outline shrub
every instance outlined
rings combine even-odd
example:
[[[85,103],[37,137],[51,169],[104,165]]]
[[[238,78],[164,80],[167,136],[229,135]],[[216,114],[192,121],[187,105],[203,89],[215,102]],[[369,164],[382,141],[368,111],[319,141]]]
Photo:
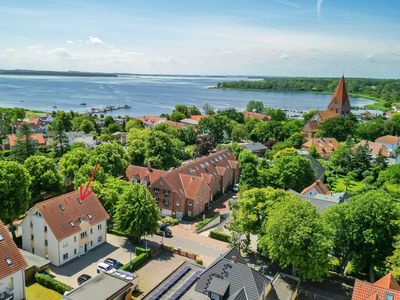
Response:
[[[196,228],[198,230],[202,229],[204,227],[220,215],[219,213],[216,213],[212,215],[197,223]]]
[[[132,259],[131,264],[129,262],[121,267],[120,269],[123,270],[127,271],[131,271],[131,272],[139,269],[149,260],[151,256],[150,251],[146,251],[148,252],[143,253]],[[132,264],[132,269],[131,267]]]
[[[197,264],[202,265],[203,265],[203,260],[199,258],[197,258],[196,261]]]
[[[61,294],[62,295],[67,291],[69,291],[73,289],[73,288],[61,282],[54,279],[49,276],[44,274],[36,273],[35,276],[35,281],[45,287],[55,291]]]
[[[161,219],[161,222],[165,224],[168,224],[170,226],[174,226],[179,224],[179,220],[178,219],[167,216],[167,217]]]
[[[184,215],[186,216],[183,216],[182,220],[190,222],[196,221],[198,219],[194,216],[190,216]]]
[[[220,231],[210,231],[209,237],[214,239],[226,242],[230,242],[231,237],[230,235]]]
[[[136,256],[138,256],[144,253],[148,253],[152,250],[148,249],[146,251],[146,249],[141,247],[137,247],[136,246],[135,251]]]

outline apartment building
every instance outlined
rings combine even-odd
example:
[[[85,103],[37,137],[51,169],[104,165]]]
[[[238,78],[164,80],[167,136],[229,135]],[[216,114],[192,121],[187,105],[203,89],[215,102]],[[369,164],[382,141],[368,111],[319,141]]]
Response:
[[[20,300],[25,299],[25,269],[27,264],[13,240],[4,224],[0,220],[0,299]]]
[[[154,169],[151,166],[145,167],[129,165],[126,171],[126,176],[129,181],[134,182],[139,182],[146,185],[156,200],[159,206],[162,215],[167,216],[171,216],[181,219],[184,215],[191,216],[197,215],[207,209],[209,202],[214,200],[217,195],[225,193],[229,187],[238,182],[240,169],[237,161],[233,154],[226,150],[224,150],[184,163],[178,168],[167,171]]]
[[[85,254],[92,249],[106,241],[106,236],[107,222],[109,216],[98,199],[93,193],[87,197],[84,201],[80,201],[80,194],[78,190],[37,203],[31,208],[21,224],[22,228],[22,241],[23,249],[27,251],[48,259],[55,265],[59,266],[75,258]]]

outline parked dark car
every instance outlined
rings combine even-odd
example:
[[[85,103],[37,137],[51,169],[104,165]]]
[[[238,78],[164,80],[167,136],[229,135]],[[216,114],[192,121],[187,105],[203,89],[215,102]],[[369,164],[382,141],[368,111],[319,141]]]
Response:
[[[91,280],[91,276],[86,274],[83,274],[79,276],[77,280],[78,284],[79,285],[80,285],[89,280],[90,278]]]
[[[103,262],[112,266],[116,269],[118,269],[123,266],[123,264],[117,260],[116,260],[112,258],[108,258]]]
[[[159,230],[159,234],[164,236],[165,237],[172,237],[172,231],[169,229],[168,224],[161,224]]]

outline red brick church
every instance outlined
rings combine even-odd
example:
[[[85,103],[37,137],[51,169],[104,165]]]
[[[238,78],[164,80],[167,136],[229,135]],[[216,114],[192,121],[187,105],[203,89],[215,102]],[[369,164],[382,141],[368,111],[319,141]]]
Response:
[[[345,79],[343,75],[338,85],[327,108],[327,110],[323,111],[318,111],[305,125],[302,132],[305,137],[309,139],[314,137],[319,128],[319,124],[329,119],[339,116],[345,116],[350,114],[351,110],[350,100],[349,99],[346,88]]]

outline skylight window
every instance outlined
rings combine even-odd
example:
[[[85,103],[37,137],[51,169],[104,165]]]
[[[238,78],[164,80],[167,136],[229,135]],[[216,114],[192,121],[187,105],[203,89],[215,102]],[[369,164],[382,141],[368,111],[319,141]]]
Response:
[[[4,238],[0,233],[0,241],[3,241],[4,239]]]
[[[65,208],[63,204],[60,204],[59,207],[62,212],[63,210],[64,212]]]
[[[10,258],[6,258],[5,261],[7,265],[11,265],[12,264],[12,260]]]
[[[75,227],[75,226],[74,222],[70,221],[69,223],[71,227]]]
[[[90,220],[93,218],[91,214],[90,213],[88,214],[87,215]]]
[[[79,204],[82,204],[83,203],[81,199],[79,197],[77,200]]]

